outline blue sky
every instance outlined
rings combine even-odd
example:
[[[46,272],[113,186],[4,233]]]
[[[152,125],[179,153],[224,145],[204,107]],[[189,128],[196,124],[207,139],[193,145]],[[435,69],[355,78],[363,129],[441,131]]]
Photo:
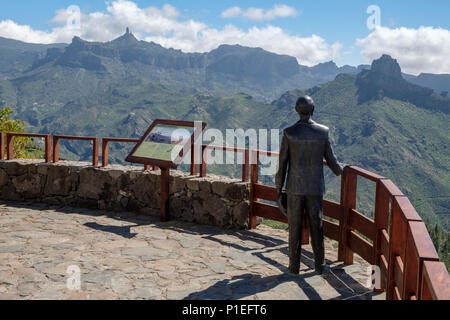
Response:
[[[330,1],[320,0],[313,1],[271,0],[247,1],[208,1],[204,0],[190,1],[183,0],[149,1],[135,0],[131,2],[123,0],[109,0],[110,6],[115,3],[118,9],[112,12],[104,0],[78,1],[57,0],[35,1],[21,0],[9,1],[1,0],[0,23],[0,36],[9,37],[31,42],[49,42],[58,41],[69,42],[73,35],[67,30],[59,30],[63,25],[54,21],[57,11],[73,5],[79,6],[83,15],[90,18],[80,19],[83,29],[79,35],[85,39],[101,41],[110,40],[120,33],[126,23],[130,24],[137,37],[143,40],[158,42],[167,47],[175,47],[184,51],[207,51],[218,45],[220,40],[226,43],[239,43],[250,46],[260,46],[267,50],[296,56],[300,63],[308,65],[333,60],[339,65],[348,64],[355,65],[368,62],[375,57],[384,53],[395,55],[403,67],[412,73],[427,72],[450,73],[450,65],[432,62],[441,59],[445,59],[445,55],[429,57],[420,57],[438,51],[448,54],[450,21],[448,17],[450,10],[450,0],[423,1],[385,0],[366,1],[362,0]],[[277,5],[286,7],[294,13],[259,20],[245,14],[250,7],[261,9],[263,13],[267,13]],[[366,11],[370,5],[377,5],[380,9],[382,30],[369,30],[366,23],[369,16]],[[163,18],[160,23],[165,29],[156,28],[151,23],[143,26],[142,19],[155,20],[160,14]],[[223,11],[233,7],[239,7],[241,13],[227,18],[222,16]],[[107,16],[109,20],[101,28],[94,15],[102,13]],[[423,47],[428,41],[436,46],[444,40],[443,48],[432,48],[424,51],[416,47]],[[142,13],[149,7],[154,7],[162,11],[142,17]],[[177,11],[176,15],[169,14],[162,9],[168,5]],[[187,41],[185,35],[195,31],[198,36]],[[109,29],[114,31],[101,33],[97,28]],[[189,21],[195,22],[190,31]],[[127,10],[134,7],[143,11]],[[357,43],[357,39],[364,39],[362,43]],[[293,47],[302,47],[302,51]],[[226,28],[232,26],[232,31]],[[293,44],[287,44],[292,40]]]

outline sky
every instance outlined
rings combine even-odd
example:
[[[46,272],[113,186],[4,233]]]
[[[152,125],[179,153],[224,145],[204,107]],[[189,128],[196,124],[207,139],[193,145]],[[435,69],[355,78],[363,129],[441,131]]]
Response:
[[[296,57],[300,64],[310,66],[333,60],[339,65],[356,65],[368,63],[384,54],[389,54],[399,62],[403,71],[412,74],[427,73],[450,73],[450,21],[448,17],[450,10],[450,0],[421,1],[391,0],[347,0],[343,1],[327,0],[281,0],[277,1],[263,0],[218,1],[210,0],[157,0],[152,1],[136,0],[50,0],[40,1],[18,0],[0,0],[0,36],[35,43],[52,43],[59,42],[70,43],[74,35],[90,41],[110,41],[124,33],[127,26],[139,40],[153,41],[169,48],[180,49],[185,52],[207,52],[223,44],[238,44],[251,47],[259,47],[272,52]]]

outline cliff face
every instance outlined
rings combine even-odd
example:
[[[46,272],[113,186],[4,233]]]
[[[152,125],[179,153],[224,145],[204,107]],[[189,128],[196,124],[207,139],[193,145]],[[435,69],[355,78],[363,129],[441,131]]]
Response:
[[[391,58],[389,55],[383,55],[382,57],[377,60],[374,60],[371,67],[371,70],[379,75],[390,78],[399,80],[403,79],[400,66],[399,65],[396,59]]]
[[[358,90],[358,100],[359,104],[372,100],[380,99],[384,97],[409,102],[419,107],[430,109],[439,110],[448,113],[450,110],[450,100],[438,95],[431,89],[423,87],[410,83],[403,78],[400,66],[396,60],[387,55],[383,55],[380,59],[374,60],[370,70],[364,70],[357,76],[356,83]]]

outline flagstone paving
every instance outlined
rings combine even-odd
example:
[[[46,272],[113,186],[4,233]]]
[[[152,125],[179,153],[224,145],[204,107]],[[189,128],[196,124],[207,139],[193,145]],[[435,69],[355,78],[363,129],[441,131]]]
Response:
[[[288,273],[287,232],[260,225],[257,230],[247,231],[224,230],[219,228],[174,221],[162,223],[155,218],[139,216],[129,213],[114,213],[74,208],[58,208],[42,205],[2,203],[0,209],[0,299],[256,299],[384,299],[384,294],[375,294],[365,287],[368,264],[355,254],[355,264],[346,266],[336,260],[337,251],[330,240],[326,240],[326,257],[333,270],[325,276],[315,275],[313,268],[313,258],[310,246],[305,246],[300,275],[295,276]],[[80,289],[76,289],[76,277],[69,267],[80,270]]]

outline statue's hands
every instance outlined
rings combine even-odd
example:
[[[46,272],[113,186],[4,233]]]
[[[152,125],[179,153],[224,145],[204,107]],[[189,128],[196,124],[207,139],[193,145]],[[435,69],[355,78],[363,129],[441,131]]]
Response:
[[[277,189],[277,202],[280,207],[282,204],[282,198],[283,194],[282,189]]]
[[[287,216],[287,210],[286,205],[287,207],[286,199],[283,199],[283,194],[282,189],[277,189],[277,203],[279,208],[283,215]]]

